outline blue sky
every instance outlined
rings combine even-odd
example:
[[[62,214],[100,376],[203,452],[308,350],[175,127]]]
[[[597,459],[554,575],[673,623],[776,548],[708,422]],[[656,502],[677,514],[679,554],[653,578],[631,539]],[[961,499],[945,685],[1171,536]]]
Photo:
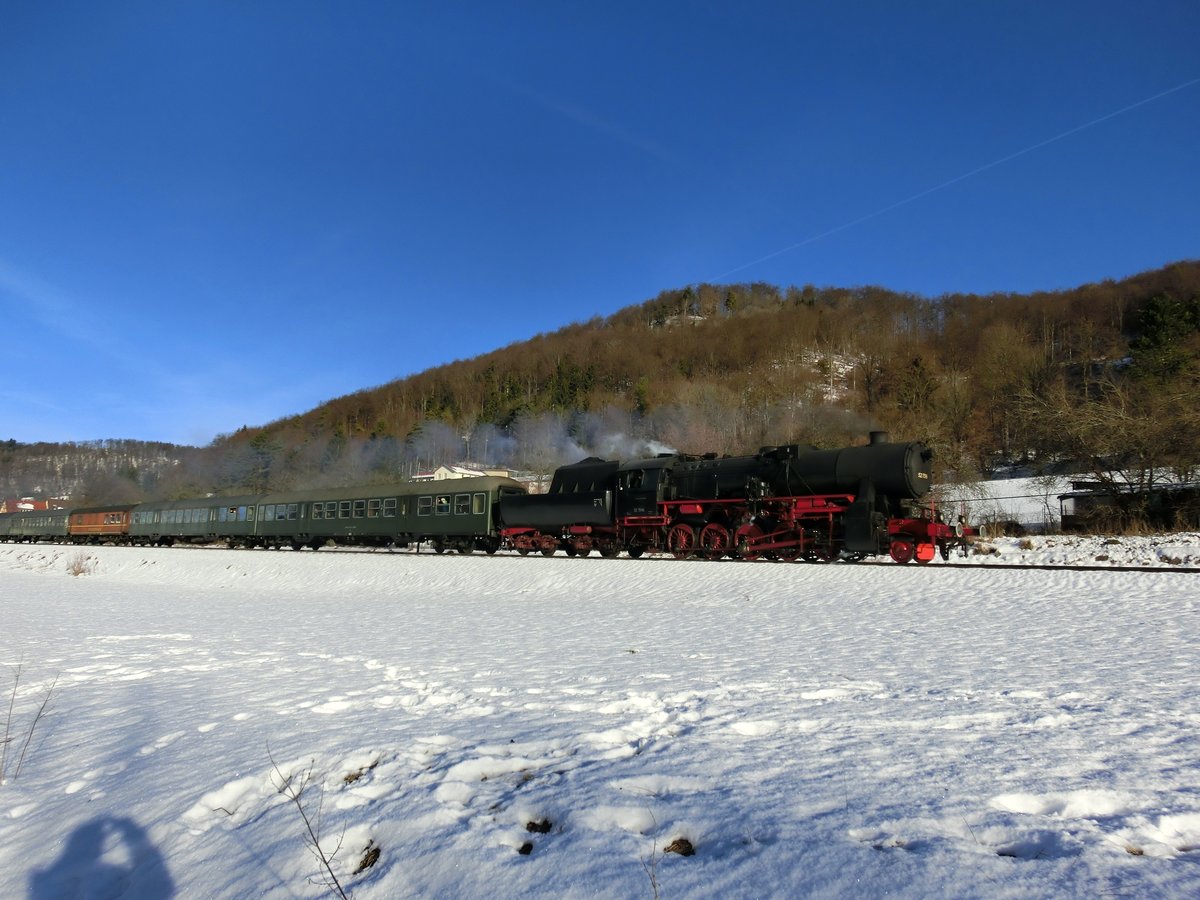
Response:
[[[1057,290],[1200,256],[1200,3],[1180,2],[601,2],[86,2],[0,3],[0,440],[85,440],[121,437],[205,444],[219,433],[305,411],[325,400],[647,300],[663,290],[703,281],[886,287],[920,293]]]

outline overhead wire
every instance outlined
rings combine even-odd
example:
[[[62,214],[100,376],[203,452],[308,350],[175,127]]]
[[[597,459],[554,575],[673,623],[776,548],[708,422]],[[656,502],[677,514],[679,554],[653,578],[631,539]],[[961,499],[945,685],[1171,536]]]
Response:
[[[900,200],[795,243],[730,269],[708,280],[712,282],[719,282],[733,274],[809,245],[883,215],[992,169],[1096,126],[1114,118],[1200,83],[1199,76],[1142,99],[992,161]]]

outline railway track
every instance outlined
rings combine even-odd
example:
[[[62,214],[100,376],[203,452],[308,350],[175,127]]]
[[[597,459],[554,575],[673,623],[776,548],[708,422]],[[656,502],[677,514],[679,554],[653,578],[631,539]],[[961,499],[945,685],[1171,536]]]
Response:
[[[926,565],[913,563],[905,564],[902,568],[926,570],[981,569],[1145,573],[1200,574],[1200,567],[1192,566],[1110,565],[1094,564],[1002,563],[945,562],[936,560]],[[437,555],[431,548],[416,550],[409,548],[371,548],[325,547],[320,550],[320,554],[390,554]],[[850,562],[799,562],[803,565],[826,566],[839,566],[899,567],[897,563],[887,559]],[[689,562],[704,561],[699,559],[676,560],[668,553],[648,555],[638,560],[620,557],[624,560],[643,563],[648,561]],[[599,561],[599,556],[582,557],[559,554],[549,557],[531,554],[531,558],[560,560],[565,562],[587,558]],[[223,545],[189,545],[181,544],[169,549],[189,549],[193,550],[226,549]],[[771,564],[771,560],[756,560],[746,564],[761,563]],[[503,556],[518,556],[510,551],[500,551]],[[481,550],[467,555],[486,556]],[[447,551],[448,556],[464,555]],[[735,560],[720,560],[726,564]]]
[[[1200,567],[1170,566],[1103,565],[1099,564],[995,563],[943,563],[939,566],[936,562],[920,568],[933,569],[965,569],[1031,570],[1157,573],[1181,573],[1200,574]],[[895,563],[880,561],[863,561],[857,565],[880,566],[895,566]]]

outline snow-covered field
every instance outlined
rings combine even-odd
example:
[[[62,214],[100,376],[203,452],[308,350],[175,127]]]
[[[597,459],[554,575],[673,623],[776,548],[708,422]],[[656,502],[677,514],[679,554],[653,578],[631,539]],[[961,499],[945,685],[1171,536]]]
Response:
[[[1037,565],[1067,566],[1200,568],[1200,533],[1191,532],[1178,534],[1110,537],[1060,535],[986,538],[975,541],[967,558],[954,553],[948,562],[975,565],[995,564],[1032,566]]]
[[[970,569],[954,565],[870,566],[292,552],[0,546],[0,725],[20,666],[0,796],[0,897],[313,897],[329,894],[298,807],[316,822],[335,876],[352,897],[875,897],[1200,897],[1200,576],[1177,569],[1200,562],[1200,535],[1179,535],[1131,548],[1062,538],[996,542],[999,561],[1146,562],[1147,572]],[[18,775],[13,761],[37,721]]]

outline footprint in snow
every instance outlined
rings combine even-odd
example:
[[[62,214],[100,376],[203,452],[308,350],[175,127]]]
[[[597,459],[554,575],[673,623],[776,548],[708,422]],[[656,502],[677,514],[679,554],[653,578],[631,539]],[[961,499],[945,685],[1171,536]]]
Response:
[[[184,735],[184,731],[177,731],[163,736],[157,739],[154,744],[142,746],[139,750],[139,755],[146,756],[163,749],[172,744]]]

